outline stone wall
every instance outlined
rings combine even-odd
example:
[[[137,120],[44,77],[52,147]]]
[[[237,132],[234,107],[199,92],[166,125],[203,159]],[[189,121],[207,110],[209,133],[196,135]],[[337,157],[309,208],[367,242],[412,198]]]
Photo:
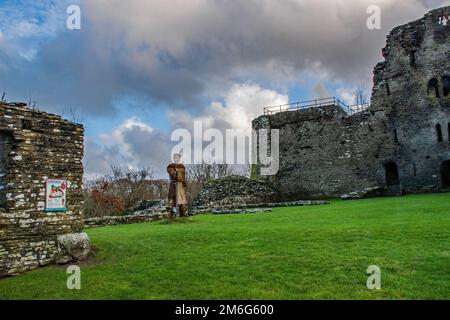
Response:
[[[85,222],[85,227],[89,228],[107,226],[126,224],[145,223],[163,219],[168,217],[168,213],[164,212],[154,212],[152,213],[141,214],[122,216],[113,216],[97,217],[85,219],[84,224]]]
[[[58,254],[57,236],[81,231],[83,224],[82,218],[83,190],[82,182],[83,172],[83,141],[84,131],[81,125],[72,123],[57,116],[29,109],[23,104],[12,104],[0,103],[0,198],[3,199],[0,204],[0,276],[17,274],[40,266],[55,262]],[[68,179],[67,196],[68,208],[67,212],[45,212],[45,183],[48,178]]]
[[[373,161],[366,161],[371,154],[375,159],[377,150],[371,146],[378,141],[378,137],[369,134],[377,126],[366,111],[350,117],[338,106],[327,106],[329,107],[313,108],[302,111],[284,112],[270,116],[270,128],[280,130],[280,168],[277,175],[269,178],[277,187],[286,200],[293,200],[311,198],[325,198],[347,192],[349,186],[354,190],[375,186],[383,180],[378,181],[375,175]]]
[[[10,151],[11,145],[10,137],[7,133],[0,132],[0,208],[3,208],[6,204],[6,178],[8,167],[7,168],[8,162],[8,156]]]
[[[375,66],[372,106],[373,112],[379,114],[386,125],[386,139],[389,143],[383,147],[384,155],[397,164],[398,168],[401,187],[407,192],[438,191],[446,187],[442,182],[441,167],[444,162],[450,159],[450,137],[448,132],[450,120],[450,94],[444,94],[444,78],[450,76],[450,26],[438,25],[439,17],[450,15],[450,7],[446,7],[431,12],[421,19],[400,27],[395,28],[388,36],[387,45],[383,50],[385,61]],[[436,127],[439,123],[443,140],[439,142]],[[430,83],[436,81],[436,88],[430,88]]]
[[[201,191],[193,200],[193,207],[196,209],[207,209],[229,207],[236,207],[240,205],[257,204],[275,202],[279,200],[279,193],[274,187],[264,181],[252,180],[242,176],[230,176],[224,178],[211,181],[205,184]]]
[[[280,129],[280,171],[274,176],[258,176],[273,183],[280,190],[284,200],[293,200],[301,198],[320,198],[337,197],[345,193],[374,188],[382,188],[385,194],[395,194],[442,190],[449,187],[443,178],[450,175],[445,164],[450,158],[450,95],[448,91],[450,71],[450,26],[438,25],[439,17],[450,15],[450,6],[430,11],[424,18],[394,29],[389,35],[383,53],[385,60],[374,67],[374,84],[371,105],[366,111],[350,115],[338,106],[333,105],[261,116],[253,121],[253,129]],[[438,123],[443,137],[438,139]]]

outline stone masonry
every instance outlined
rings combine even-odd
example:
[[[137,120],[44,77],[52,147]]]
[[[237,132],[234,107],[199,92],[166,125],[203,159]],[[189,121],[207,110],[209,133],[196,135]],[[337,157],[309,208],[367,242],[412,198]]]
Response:
[[[0,277],[17,274],[37,267],[55,262],[59,259],[62,253],[57,241],[58,236],[80,232],[83,226],[82,216],[83,190],[82,182],[83,172],[82,162],[84,129],[81,125],[72,123],[57,116],[29,109],[24,104],[0,102]],[[68,210],[64,212],[45,212],[45,184],[47,178],[68,179],[67,194]]]
[[[264,181],[259,181],[250,179],[243,176],[230,176],[207,182],[199,193],[193,200],[193,206],[195,209],[206,208],[214,209],[212,208],[235,207],[239,205],[258,204],[262,203],[275,202],[279,199],[279,195],[276,189],[268,183]]]
[[[450,7],[444,7],[430,12],[421,19],[393,29],[387,38],[387,44],[383,51],[384,61],[375,66],[371,105],[361,112],[350,114],[341,106],[336,104],[293,111],[286,111],[259,117],[253,121],[253,129],[280,129],[280,169],[276,175],[258,177],[271,181],[286,199],[339,197],[343,194],[360,190],[381,188],[386,195],[446,190],[450,185],[450,25],[439,24],[439,18],[450,16]],[[257,174],[261,170],[257,164]]]

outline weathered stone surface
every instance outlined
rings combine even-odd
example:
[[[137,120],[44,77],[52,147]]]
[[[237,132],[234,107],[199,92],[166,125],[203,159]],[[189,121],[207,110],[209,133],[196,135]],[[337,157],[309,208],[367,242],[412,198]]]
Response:
[[[206,183],[200,193],[194,198],[193,205],[194,208],[204,207],[213,208],[223,207],[229,205],[234,207],[241,205],[263,203],[273,202],[278,200],[279,196],[274,187],[264,181],[252,180],[242,176],[231,176]]]
[[[260,203],[256,203],[252,204],[251,203],[245,204],[224,205],[216,207],[212,207],[200,206],[193,209],[193,214],[198,214],[209,213],[213,211],[228,210],[250,209],[253,208],[273,208],[278,207],[301,206],[312,206],[329,204],[329,202],[321,200],[314,201],[302,200],[298,200],[300,201],[286,202]]]
[[[430,11],[424,18],[396,28],[389,35],[383,53],[385,60],[374,68],[374,82],[371,106],[365,111],[352,115],[347,114],[341,107],[333,105],[262,116],[253,121],[253,129],[280,129],[280,171],[274,176],[258,177],[274,184],[285,200],[338,197],[354,191],[379,186],[384,188],[386,194],[396,194],[443,190],[450,187],[450,81],[450,25],[438,25],[439,17],[450,16],[450,6]],[[437,124],[441,133],[439,139]],[[260,173],[259,165],[256,172]]]
[[[162,212],[166,210],[167,200],[142,200],[131,210],[131,214],[134,215],[151,214],[159,212]]]
[[[89,237],[86,233],[73,233],[61,235],[57,237],[58,250],[59,254],[58,263],[66,263],[70,261],[82,261],[88,258],[89,254],[91,250],[91,245]]]
[[[117,216],[110,216],[89,218],[84,220],[85,227],[89,228],[114,225],[127,224],[144,223],[163,219],[169,216],[166,210],[166,200],[144,200],[134,207],[129,215]]]
[[[57,235],[80,232],[83,227],[82,215],[83,195],[82,179],[83,175],[83,150],[84,130],[81,125],[72,123],[57,116],[26,108],[23,103],[0,103],[0,270],[0,277],[17,274],[47,264],[54,263],[58,254]],[[45,183],[47,178],[55,178],[68,179],[67,197],[69,209],[65,212],[45,212]]]
[[[347,194],[342,195],[341,198],[343,200],[364,199],[363,198],[375,197],[380,196],[384,194],[384,188],[377,187],[373,187],[371,188],[366,188],[362,190],[355,191]]]
[[[149,222],[162,219],[168,216],[168,213],[164,212],[160,212],[156,211],[157,212],[153,212],[142,214],[135,214],[123,216],[112,216],[100,217],[85,219],[85,227],[90,228],[96,227],[116,225],[123,224],[129,224],[142,223]]]
[[[153,200],[148,202],[146,201],[140,204],[137,208],[143,208],[148,206],[148,209],[141,210],[125,216],[112,216],[89,218],[84,220],[85,226],[86,228],[90,228],[107,226],[125,224],[145,223],[164,219],[168,217],[168,213],[165,210],[165,200]],[[191,215],[211,213],[217,214],[222,213],[248,213],[271,212],[271,210],[266,208],[291,206],[311,206],[328,204],[328,201],[297,201],[293,202],[285,202],[246,204],[236,204],[222,205],[218,207],[198,207],[193,210]],[[267,209],[257,209],[259,208],[265,208]]]

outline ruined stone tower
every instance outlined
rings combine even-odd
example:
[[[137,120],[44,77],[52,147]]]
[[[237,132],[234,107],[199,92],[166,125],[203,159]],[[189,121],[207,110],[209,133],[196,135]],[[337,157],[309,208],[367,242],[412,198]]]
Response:
[[[280,169],[276,175],[261,178],[272,180],[286,199],[336,197],[349,192],[370,188],[379,188],[383,194],[413,193],[444,190],[450,186],[450,25],[439,24],[440,18],[450,16],[450,6],[430,11],[421,19],[393,29],[387,38],[387,44],[383,51],[385,61],[377,64],[374,70],[374,82],[371,105],[364,110],[351,110],[336,99],[320,101],[308,106],[297,105],[296,111],[289,107],[280,107],[280,111],[269,112],[253,121],[253,129],[280,129],[279,155]]]
[[[82,162],[83,154],[83,127],[65,120],[58,116],[52,115],[27,108],[24,104],[9,104],[0,102],[0,277],[15,274],[54,262],[64,254],[58,244],[57,238],[62,235],[80,232],[83,226],[82,217],[83,190],[82,186],[83,168]],[[51,208],[46,200],[49,179],[61,179],[65,185],[52,186],[55,195],[53,199],[62,199],[63,203],[60,208]],[[59,197],[62,193],[66,193],[66,198]]]

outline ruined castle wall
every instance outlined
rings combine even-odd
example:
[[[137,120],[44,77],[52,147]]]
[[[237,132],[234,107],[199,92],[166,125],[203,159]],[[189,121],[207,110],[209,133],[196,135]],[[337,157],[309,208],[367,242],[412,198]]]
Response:
[[[337,106],[332,106],[287,112],[261,117],[253,121],[253,128],[258,129],[263,123],[265,128],[280,129],[280,171],[273,177],[264,177],[275,183],[286,198],[304,198],[333,197],[362,189],[375,187],[384,188],[387,194],[406,192],[438,191],[444,188],[442,169],[444,162],[450,160],[450,96],[448,87],[450,80],[450,26],[438,25],[439,17],[450,16],[450,6],[429,12],[424,18],[394,29],[389,35],[383,53],[385,60],[375,67],[371,106],[367,111],[349,116]],[[398,173],[398,182],[392,182],[392,171],[387,169],[392,163]],[[438,137],[436,124],[441,127],[442,139]]]
[[[0,276],[15,274],[54,262],[57,255],[56,235],[78,232],[83,228],[82,213],[83,193],[82,184],[83,168],[82,164],[83,152],[83,126],[69,122],[57,116],[31,110],[21,105],[0,104],[0,198],[4,199],[0,204]],[[45,183],[47,178],[68,179],[67,200],[69,209],[65,212],[45,212]]]
[[[280,129],[280,170],[274,177],[265,177],[271,180],[280,190],[286,200],[305,198],[320,198],[338,196],[348,191],[348,187],[363,189],[377,186],[383,175],[374,168],[374,163],[378,150],[372,147],[373,130],[384,130],[371,123],[371,118],[368,112],[363,112],[350,117],[339,107],[334,106],[319,108],[312,108],[304,110],[281,113],[268,117],[271,129]]]
[[[450,139],[448,129],[448,125],[450,121],[450,95],[444,92],[445,79],[450,76],[450,27],[438,24],[439,17],[450,16],[450,7],[445,7],[431,12],[421,19],[394,29],[388,36],[387,45],[383,50],[385,61],[375,68],[372,109],[385,114],[388,133],[392,138],[389,144],[382,145],[386,157],[390,157],[398,164],[401,186],[404,192],[438,191],[443,188],[441,173],[441,166],[443,162],[450,159]],[[439,123],[442,134],[442,139],[438,139],[437,127]]]

